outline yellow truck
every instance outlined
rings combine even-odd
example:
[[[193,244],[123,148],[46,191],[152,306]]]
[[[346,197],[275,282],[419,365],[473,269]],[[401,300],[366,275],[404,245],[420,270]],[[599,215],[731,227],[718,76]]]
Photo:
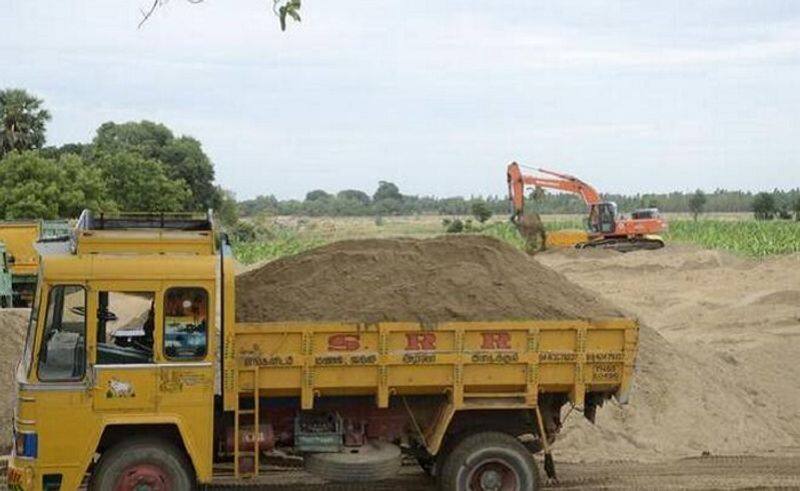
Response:
[[[41,221],[6,221],[0,223],[0,241],[5,247],[10,267],[12,282],[12,288],[14,296],[14,305],[22,307],[29,306],[36,284],[36,278],[38,270],[38,254],[34,247],[41,234]]]
[[[328,479],[353,481],[392,478],[403,461],[414,459],[447,490],[526,490],[538,488],[538,468],[532,453],[544,451],[547,475],[554,476],[550,447],[560,426],[562,406],[573,404],[592,420],[597,407],[612,396],[626,403],[631,384],[638,341],[637,322],[624,318],[440,323],[436,325],[407,322],[364,324],[328,322],[238,323],[235,318],[234,262],[224,239],[217,237],[210,215],[94,215],[83,213],[70,240],[43,256],[24,354],[18,367],[13,450],[6,477],[11,490],[73,490],[84,484],[93,490],[189,490],[211,485],[258,484],[285,466],[300,467]]]
[[[39,266],[39,255],[34,246],[38,240],[53,240],[65,237],[68,233],[68,222],[64,220],[20,220],[18,221],[0,221],[0,245],[5,251],[11,275],[11,286],[13,294],[13,305],[19,307],[30,307],[36,285],[36,278]]]

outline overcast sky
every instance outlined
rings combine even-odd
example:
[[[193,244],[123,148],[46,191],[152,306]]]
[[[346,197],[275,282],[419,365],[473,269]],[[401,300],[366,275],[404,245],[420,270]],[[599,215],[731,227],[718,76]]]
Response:
[[[44,99],[53,116],[48,129],[49,144],[90,140],[101,122],[147,119],[162,122],[177,132],[198,138],[215,164],[218,182],[245,199],[261,194],[301,198],[310,188],[374,190],[378,180],[394,180],[403,193],[441,195],[505,194],[505,166],[510,160],[574,173],[609,193],[728,188],[757,190],[800,186],[800,1],[502,1],[303,1],[303,21],[281,32],[267,0],[209,0],[199,5],[172,0],[138,30],[136,26],[147,0],[0,0],[0,87],[22,87]]]

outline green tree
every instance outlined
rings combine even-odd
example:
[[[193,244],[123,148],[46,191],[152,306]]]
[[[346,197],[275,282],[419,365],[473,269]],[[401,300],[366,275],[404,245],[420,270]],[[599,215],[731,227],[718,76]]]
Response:
[[[373,196],[373,201],[377,202],[378,201],[390,199],[395,200],[401,201],[403,199],[398,187],[394,183],[386,181],[379,181],[379,185]]]
[[[88,164],[78,156],[74,154],[65,154],[57,159],[57,165],[63,173],[62,183],[63,189],[60,202],[59,217],[64,218],[78,217],[85,208],[95,211],[114,211],[118,208],[116,202],[109,198],[109,192],[102,172],[99,168]]]
[[[689,208],[693,216],[695,221],[697,220],[699,215],[703,212],[707,201],[707,197],[703,191],[698,188],[689,200]]]
[[[48,158],[58,158],[63,155],[68,154],[73,154],[85,158],[90,157],[89,150],[91,150],[91,145],[82,143],[67,143],[58,147],[54,146],[48,146],[44,147],[40,150],[40,154]]]
[[[771,193],[762,192],[755,195],[752,202],[752,210],[754,213],[756,219],[761,220],[769,220],[773,218],[776,212],[776,205],[774,197]]]
[[[175,137],[171,130],[162,124],[146,121],[117,124],[112,122],[105,123],[98,128],[93,144],[95,154],[113,154],[119,152],[134,152],[146,159],[156,161],[164,167],[166,175],[172,180],[183,180],[190,193],[176,210],[204,211],[218,206],[221,198],[213,182],[215,177],[213,165],[197,140],[187,136]]]
[[[45,126],[51,117],[48,111],[42,107],[43,101],[29,94],[23,89],[7,89],[0,91],[0,158],[13,150],[21,151],[41,148],[45,142]]]
[[[157,212],[161,211],[166,212],[181,210],[191,193],[185,182],[181,179],[176,180],[169,177],[165,172],[163,167],[158,161],[145,158],[141,155],[131,152],[116,152],[112,154],[103,154],[95,156],[96,165],[101,169],[106,180],[110,198],[124,211]]]
[[[318,201],[330,199],[331,195],[323,190],[317,189],[307,193],[305,199],[307,201]]]
[[[337,198],[343,200],[351,200],[356,201],[363,205],[369,205],[371,200],[370,196],[366,193],[359,190],[349,189],[347,190],[343,190],[337,193]]]
[[[230,229],[236,226],[238,221],[238,208],[234,193],[232,191],[223,189],[218,187],[218,192],[221,197],[219,207],[216,209],[217,215],[223,227]]]
[[[20,152],[14,151],[0,161],[0,217],[5,219],[77,217],[83,207],[95,210],[113,210],[115,205],[107,196],[107,190],[100,171],[86,164],[76,155],[65,155],[57,160],[45,158],[34,151]]]
[[[383,216],[390,215],[397,215],[401,213],[403,203],[399,199],[393,198],[386,198],[380,200],[374,201],[373,206],[374,212]]]
[[[798,195],[795,199],[792,206],[796,221],[800,221],[800,195]]]
[[[485,202],[481,201],[477,201],[473,203],[471,211],[473,216],[482,224],[486,222],[492,216],[492,212]]]

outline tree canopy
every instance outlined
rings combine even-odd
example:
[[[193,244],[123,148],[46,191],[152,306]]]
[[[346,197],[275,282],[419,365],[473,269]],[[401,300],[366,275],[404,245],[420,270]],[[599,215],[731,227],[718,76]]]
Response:
[[[191,195],[191,191],[183,180],[170,178],[158,161],[146,158],[134,152],[123,151],[102,154],[96,158],[95,165],[102,171],[107,183],[108,196],[121,210],[151,212],[181,210]]]
[[[117,206],[109,200],[106,184],[100,171],[87,165],[76,155],[65,155],[56,159],[45,158],[34,151],[19,152],[15,151],[6,156],[0,163],[0,217],[8,219],[75,217],[84,208],[113,210]]]
[[[752,209],[756,219],[764,220],[768,220],[773,218],[776,212],[776,204],[775,199],[772,194],[764,192],[758,194],[753,198]]]
[[[100,126],[92,143],[95,154],[113,155],[120,152],[137,154],[146,159],[158,162],[164,167],[164,172],[169,179],[183,182],[190,192],[183,194],[185,201],[179,205],[179,209],[202,211],[217,207],[220,197],[214,185],[214,169],[210,160],[203,151],[200,142],[189,136],[175,137],[171,130],[162,124],[147,121],[120,123],[107,122]]]

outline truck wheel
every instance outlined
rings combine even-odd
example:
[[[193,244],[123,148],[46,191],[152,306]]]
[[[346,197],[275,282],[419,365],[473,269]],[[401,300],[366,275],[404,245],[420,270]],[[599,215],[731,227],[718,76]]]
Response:
[[[455,445],[444,461],[440,475],[440,486],[443,491],[526,491],[539,489],[538,469],[530,452],[515,438],[505,433],[493,432],[482,432],[466,437]]]
[[[194,487],[194,480],[190,466],[184,454],[173,445],[157,438],[136,438],[119,444],[103,453],[91,479],[90,487],[91,491],[132,491],[136,490],[161,491],[191,491]]]
[[[337,453],[325,453],[311,454],[304,457],[304,466],[307,471],[321,478],[333,481],[351,482],[358,481],[376,481],[395,477],[402,464],[402,453],[398,446],[383,442],[370,442],[360,447],[354,448],[346,448],[342,451]]]

